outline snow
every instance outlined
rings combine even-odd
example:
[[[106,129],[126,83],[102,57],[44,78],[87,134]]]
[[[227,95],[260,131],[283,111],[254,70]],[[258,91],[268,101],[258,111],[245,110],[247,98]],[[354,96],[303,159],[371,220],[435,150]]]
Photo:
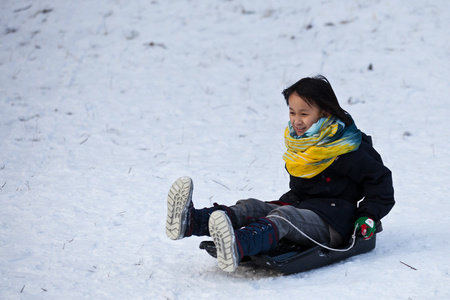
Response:
[[[0,299],[272,299],[279,296],[288,299],[450,299],[449,205],[450,108],[448,79],[450,75],[450,6],[448,1],[353,0],[333,1],[248,1],[137,0],[55,1],[3,0],[0,4],[0,207]],[[376,250],[328,267],[288,276],[245,266],[230,274],[220,271],[215,260],[197,248],[203,237],[172,241],[165,236],[166,195],[171,184],[178,176],[189,175],[195,182],[194,203],[199,208],[217,202],[230,205],[245,197],[273,200],[288,190],[288,177],[283,166],[283,131],[289,117],[280,91],[302,77],[321,73],[329,78],[343,107],[351,113],[360,129],[373,137],[375,146],[393,173],[397,204],[383,221],[384,231],[378,235]]]

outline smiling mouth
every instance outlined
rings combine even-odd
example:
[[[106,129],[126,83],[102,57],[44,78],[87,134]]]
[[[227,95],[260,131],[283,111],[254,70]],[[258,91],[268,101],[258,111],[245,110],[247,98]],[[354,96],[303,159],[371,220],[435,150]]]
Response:
[[[302,128],[297,128],[296,126],[295,131],[296,129],[297,133],[306,131],[306,127]]]

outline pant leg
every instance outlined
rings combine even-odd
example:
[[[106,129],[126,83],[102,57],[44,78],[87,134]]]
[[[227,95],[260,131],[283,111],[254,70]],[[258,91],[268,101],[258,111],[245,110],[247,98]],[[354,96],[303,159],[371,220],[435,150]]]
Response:
[[[286,219],[311,238],[320,243],[329,243],[331,238],[330,227],[326,222],[315,213],[313,211],[304,209],[299,209],[292,206],[281,206],[268,213],[267,218],[271,220],[277,226],[280,240],[283,237],[295,243],[303,245],[311,246],[315,244],[298,231],[287,222],[274,216],[280,216]]]
[[[279,205],[266,202],[252,198],[243,200],[239,200],[236,204],[229,207],[235,214],[238,227],[242,227],[250,224],[254,220],[262,217],[266,217],[270,212],[279,207]]]
[[[249,224],[256,218],[266,217],[273,221],[277,227],[279,232],[279,239],[284,237],[296,243],[311,246],[315,244],[305,237],[289,224],[282,220],[274,217],[270,219],[270,215],[278,215],[285,218],[313,239],[320,243],[328,243],[332,247],[342,244],[342,236],[338,233],[313,211],[304,209],[299,209],[289,205],[282,206],[252,198],[241,200],[229,208],[236,214],[237,227],[245,226]]]

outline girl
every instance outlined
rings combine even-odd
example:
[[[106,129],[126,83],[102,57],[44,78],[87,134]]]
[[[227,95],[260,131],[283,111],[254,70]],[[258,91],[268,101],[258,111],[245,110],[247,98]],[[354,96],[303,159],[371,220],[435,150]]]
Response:
[[[383,163],[381,158],[372,145],[371,138],[358,130],[351,116],[341,108],[329,82],[323,75],[311,78],[303,78],[282,92],[289,109],[289,121],[284,134],[287,149],[283,157],[287,171],[290,176],[290,190],[276,201],[266,202],[255,199],[240,200],[235,205],[229,206],[215,204],[211,208],[195,209],[192,202],[193,183],[189,177],[180,177],[170,188],[167,206],[166,232],[169,238],[175,240],[194,235],[199,236],[211,236],[217,248],[217,257],[220,269],[230,272],[235,270],[244,256],[253,255],[273,249],[280,239],[284,238],[299,244],[308,245],[312,243],[302,232],[317,242],[327,244],[332,247],[340,246],[348,241],[355,229],[359,229],[365,239],[371,238],[375,231],[375,224],[389,212],[395,203],[391,172]]]

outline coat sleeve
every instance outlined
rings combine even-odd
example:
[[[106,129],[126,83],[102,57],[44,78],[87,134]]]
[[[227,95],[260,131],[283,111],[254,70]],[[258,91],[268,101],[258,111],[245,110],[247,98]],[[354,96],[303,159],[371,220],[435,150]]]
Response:
[[[358,151],[359,153],[353,157],[351,162],[348,166],[347,174],[350,178],[358,183],[362,188],[363,200],[359,202],[357,214],[358,217],[366,216],[372,218],[376,223],[389,213],[395,203],[392,176],[391,171],[384,165],[380,156],[369,143],[363,143]]]

